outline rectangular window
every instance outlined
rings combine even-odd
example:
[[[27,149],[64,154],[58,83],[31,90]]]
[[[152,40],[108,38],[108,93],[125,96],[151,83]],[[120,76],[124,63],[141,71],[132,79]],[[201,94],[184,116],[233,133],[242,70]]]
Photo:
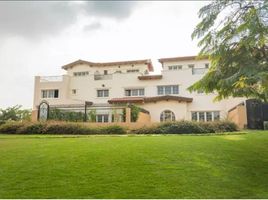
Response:
[[[109,122],[109,115],[107,114],[98,114],[96,117],[96,121],[100,123],[105,123]]]
[[[198,112],[194,111],[196,112],[191,112],[191,116],[193,121],[215,121],[220,120],[220,112],[218,111],[212,111],[202,112]]]
[[[194,64],[190,64],[189,63],[188,68],[194,68]]]
[[[59,90],[57,89],[55,90],[42,90],[41,93],[42,98],[58,98],[59,96]]]
[[[72,93],[74,96],[77,92],[76,89],[72,89]]]
[[[125,92],[125,96],[144,96],[144,89],[142,88],[140,89],[126,89]]]
[[[109,97],[109,90],[105,89],[107,90],[97,90],[97,97]]]
[[[199,121],[205,121],[205,113],[203,112],[199,112]]]
[[[167,69],[172,70],[181,70],[182,69],[182,65],[172,65],[167,67],[169,68]]]
[[[179,86],[177,85],[169,85],[165,86],[157,86],[158,95],[166,95],[175,94],[179,94]]]
[[[205,68],[209,68],[209,63],[206,63],[205,66]]]
[[[137,69],[130,69],[132,70],[127,70],[127,73],[136,73],[140,71]]]
[[[206,112],[206,121],[212,121],[212,112]]]
[[[220,112],[218,111],[214,111],[213,113],[214,117],[214,121],[220,120]]]
[[[73,72],[73,76],[85,76],[89,75],[89,72],[88,71],[84,71],[82,72]]]
[[[192,112],[192,121],[198,121],[197,114],[197,112]]]
[[[192,74],[194,75],[198,75],[206,73],[207,69],[208,68],[192,68]]]

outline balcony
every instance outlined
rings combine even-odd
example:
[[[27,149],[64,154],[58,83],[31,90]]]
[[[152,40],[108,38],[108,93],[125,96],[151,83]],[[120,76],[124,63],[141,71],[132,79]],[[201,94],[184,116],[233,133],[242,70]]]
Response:
[[[113,76],[111,75],[113,74],[101,75],[97,74],[99,75],[94,75],[94,80],[111,80]]]
[[[40,77],[40,82],[62,82],[63,80],[63,76],[44,76]]]

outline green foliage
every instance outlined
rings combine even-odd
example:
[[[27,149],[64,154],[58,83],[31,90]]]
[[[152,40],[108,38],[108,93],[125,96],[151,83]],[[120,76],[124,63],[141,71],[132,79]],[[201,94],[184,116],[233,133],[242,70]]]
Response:
[[[96,111],[97,110],[93,109],[89,111],[91,112],[88,113],[88,118],[90,122],[96,122]]]
[[[74,122],[80,122],[84,121],[84,116],[85,116],[83,112],[66,111],[64,111],[56,108],[54,109],[50,109],[49,116],[49,120],[67,121]]]
[[[264,122],[264,130],[268,130],[268,121],[264,121],[263,124]]]
[[[140,110],[141,109],[137,106],[133,104],[131,106],[130,104],[131,112],[131,122],[136,122],[138,118]]]
[[[268,1],[257,1],[253,0],[245,1],[234,1],[228,0],[224,1],[216,0],[200,9],[199,16],[202,20],[196,27],[191,37],[201,39],[198,44],[202,48],[199,54],[199,57],[208,56],[211,61],[211,66],[208,73],[199,81],[188,88],[191,91],[203,90],[207,93],[217,91],[218,95],[215,100],[220,100],[229,96],[238,97],[251,97],[259,99],[266,102],[268,101],[268,16]]]
[[[9,107],[6,109],[0,109],[0,121],[30,121],[31,115],[31,111],[27,109],[20,109],[23,107],[20,105],[15,105],[17,106]]]
[[[115,125],[111,125],[100,127],[91,127],[81,124],[65,122],[42,123],[38,122],[25,123],[19,122],[8,122],[0,126],[0,133],[11,134],[82,134],[80,135],[87,134],[126,134],[126,129],[120,126]]]
[[[207,133],[228,132],[238,131],[237,125],[232,122],[226,121],[205,122],[180,121],[177,121],[175,122],[168,122],[157,125],[159,126],[149,127],[145,127],[131,131],[134,133],[139,134],[196,134]]]

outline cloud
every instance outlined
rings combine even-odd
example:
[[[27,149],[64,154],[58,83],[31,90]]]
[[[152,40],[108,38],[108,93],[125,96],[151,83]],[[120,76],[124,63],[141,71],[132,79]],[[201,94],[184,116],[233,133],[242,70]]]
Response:
[[[86,27],[85,25],[83,30],[86,31],[91,31],[100,29],[102,26],[100,22],[94,22],[94,23],[86,25]]]
[[[72,2],[46,2],[41,1],[35,2],[34,1],[24,2],[4,1],[6,2],[0,2],[0,36],[22,36],[27,38],[38,37],[46,35],[53,35],[60,32],[77,22],[78,16],[82,13],[87,16],[98,17],[106,17],[116,19],[120,19],[127,18],[135,8],[136,2],[106,1]],[[100,28],[101,26],[94,23],[91,28]]]

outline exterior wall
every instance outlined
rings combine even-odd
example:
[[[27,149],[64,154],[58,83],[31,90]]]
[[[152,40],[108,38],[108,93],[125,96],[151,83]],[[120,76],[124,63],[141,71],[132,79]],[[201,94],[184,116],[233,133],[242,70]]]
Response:
[[[151,118],[150,114],[145,113],[141,112],[140,111],[137,121],[137,123],[150,123],[151,122]]]
[[[238,105],[238,106],[231,110],[228,114],[228,119],[232,121],[237,124],[240,129],[242,129],[246,127],[247,123],[246,106],[244,105]]]
[[[192,60],[187,61],[167,62],[163,63],[162,79],[148,80],[139,80],[138,76],[142,76],[144,71],[148,69],[146,64],[140,65],[128,65],[105,67],[96,67],[83,64],[79,64],[67,70],[67,74],[62,76],[62,81],[56,81],[40,82],[40,77],[35,77],[34,108],[35,111],[42,100],[46,100],[50,105],[71,104],[80,104],[86,101],[90,101],[103,106],[108,105],[108,100],[115,98],[120,98],[125,97],[125,89],[144,88],[146,97],[158,96],[157,91],[157,86],[164,85],[179,85],[179,92],[178,96],[188,97],[193,98],[193,102],[189,103],[173,101],[159,101],[155,103],[149,103],[138,105],[150,112],[151,122],[159,122],[161,112],[165,110],[169,110],[173,111],[177,120],[184,119],[191,120],[191,112],[196,111],[220,111],[220,115],[222,119],[227,118],[228,110],[232,107],[238,104],[246,98],[232,98],[218,102],[213,101],[217,94],[199,94],[195,92],[191,93],[187,90],[188,87],[203,77],[203,74],[192,74],[192,69],[187,66],[190,64],[194,64],[196,68],[205,68],[205,64],[210,62],[207,60]],[[41,89],[59,89],[59,98],[55,99],[41,99]],[[108,70],[109,78],[104,80],[94,80],[94,73],[98,70],[100,74],[104,74],[104,70]],[[97,89],[109,89],[109,97],[97,97]],[[182,69],[178,70],[169,70],[168,65],[182,65]],[[88,70],[89,74],[85,76],[73,76],[73,72],[83,72]],[[141,72],[131,73],[126,73],[126,69],[139,69]],[[114,73],[118,70],[122,70],[122,73]],[[72,90],[76,90],[76,94],[72,94]]]
[[[153,122],[159,122],[161,113],[165,110],[171,110],[175,115],[175,119],[177,120],[181,120],[185,119],[185,120],[189,119],[187,116],[187,103],[183,102],[179,103],[176,101],[157,101],[159,102],[152,103],[148,103],[140,105],[139,106],[149,111],[150,113],[152,123]]]

